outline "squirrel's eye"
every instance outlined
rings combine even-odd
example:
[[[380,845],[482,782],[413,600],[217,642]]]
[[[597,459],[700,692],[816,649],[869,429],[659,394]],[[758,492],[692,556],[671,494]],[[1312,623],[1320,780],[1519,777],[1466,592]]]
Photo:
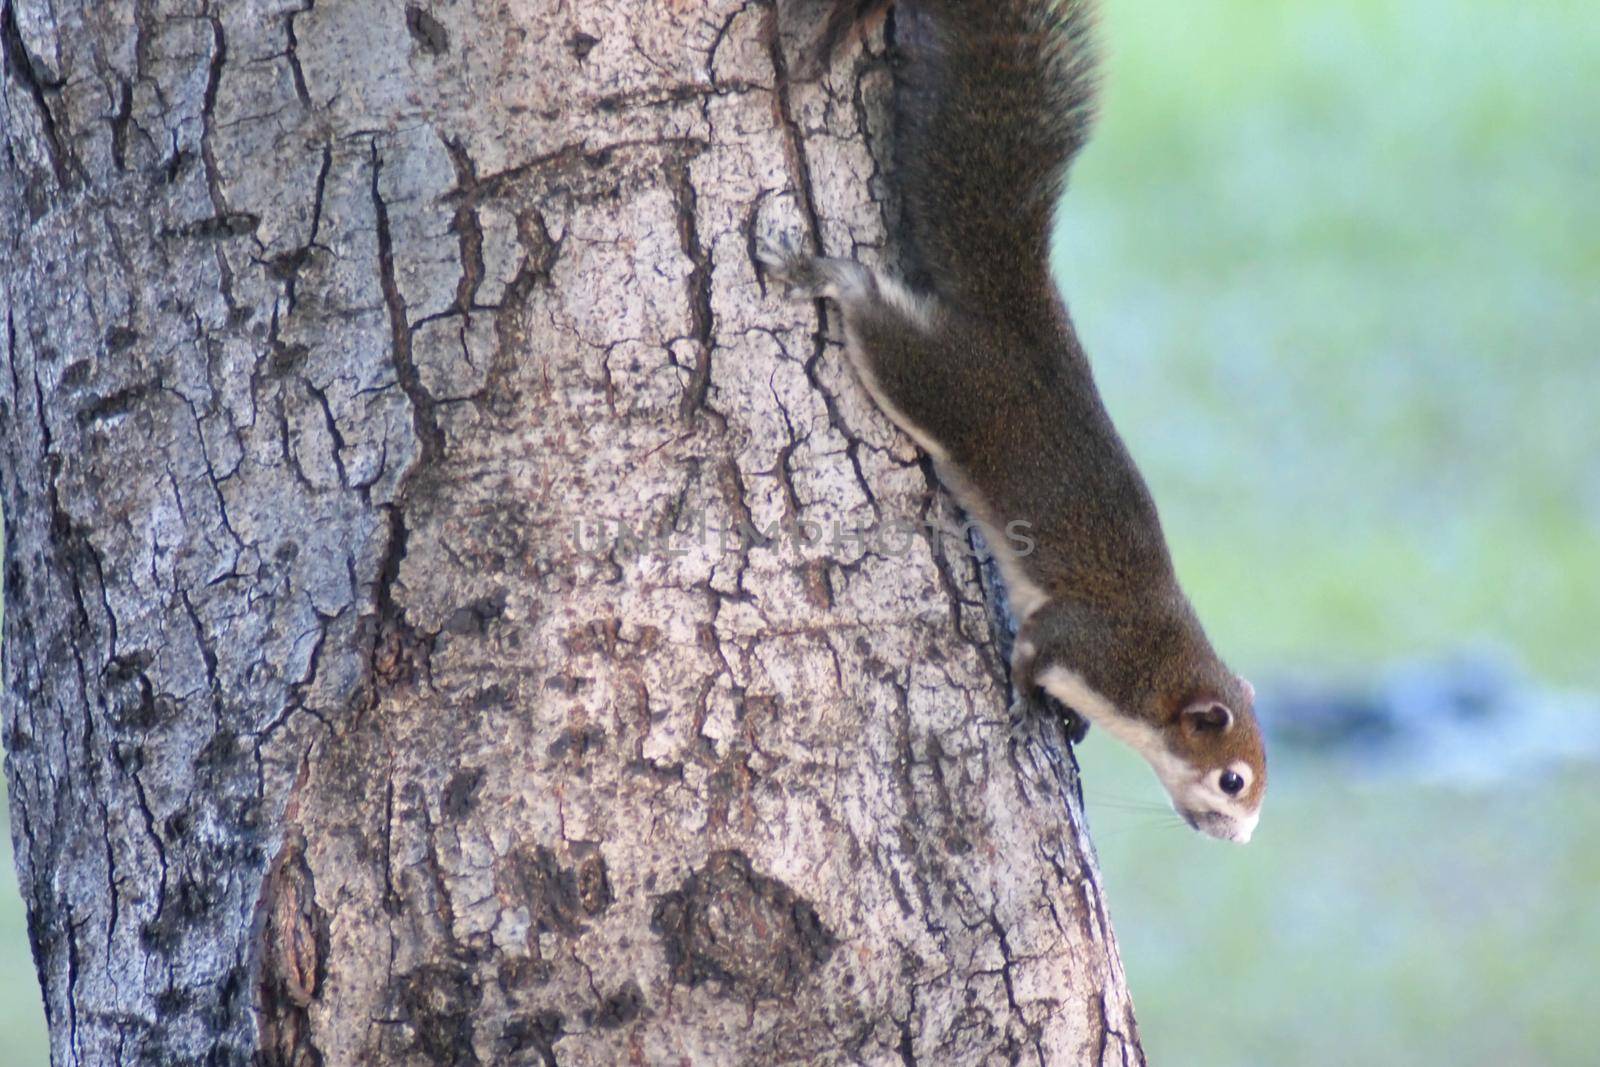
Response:
[[[1219,780],[1219,785],[1223,792],[1231,796],[1237,795],[1243,790],[1245,783],[1243,777],[1234,771],[1229,770],[1222,773]]]

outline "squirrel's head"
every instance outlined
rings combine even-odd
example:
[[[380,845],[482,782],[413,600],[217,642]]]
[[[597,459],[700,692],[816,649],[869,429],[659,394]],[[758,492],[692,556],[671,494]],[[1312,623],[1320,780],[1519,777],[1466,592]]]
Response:
[[[1101,625],[1077,631],[1096,635],[1070,659],[1041,668],[1036,680],[1046,691],[1140,753],[1152,767],[1180,817],[1194,829],[1211,837],[1241,843],[1248,842],[1256,828],[1267,779],[1264,743],[1254,711],[1254,689],[1225,666],[1212,649],[1184,601],[1174,597],[1175,608],[1167,618],[1151,618],[1149,614],[1113,620],[1101,617]]]
[[[1229,673],[1223,681],[1200,686],[1165,711],[1144,754],[1170,796],[1174,809],[1195,830],[1216,838],[1242,843],[1249,842],[1258,821],[1267,778],[1264,745],[1253,709],[1254,693],[1248,682]]]

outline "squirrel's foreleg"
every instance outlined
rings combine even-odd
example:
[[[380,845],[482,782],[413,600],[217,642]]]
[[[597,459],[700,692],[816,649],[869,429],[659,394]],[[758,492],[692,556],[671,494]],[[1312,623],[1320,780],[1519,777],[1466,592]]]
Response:
[[[1062,616],[1068,614],[1058,603],[1050,603],[1021,622],[1013,643],[1011,661],[1011,682],[1016,695],[1014,709],[1020,711],[1039,706],[1039,695],[1044,686],[1043,673],[1060,660],[1062,650],[1051,646],[1053,632],[1063,624]],[[1062,715],[1067,736],[1074,745],[1083,743],[1089,731],[1091,723],[1084,711],[1067,702],[1065,693],[1045,692],[1053,698]]]

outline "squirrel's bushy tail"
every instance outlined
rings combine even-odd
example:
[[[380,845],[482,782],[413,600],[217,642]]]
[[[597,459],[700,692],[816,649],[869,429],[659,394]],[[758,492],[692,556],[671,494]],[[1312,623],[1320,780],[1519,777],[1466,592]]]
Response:
[[[1038,313],[1042,302],[1055,300],[1047,265],[1051,226],[1069,163],[1087,140],[1093,116],[1096,82],[1092,0],[892,0],[897,71],[896,171],[907,214],[913,278],[970,313],[988,317]],[[890,7],[891,0],[837,0],[828,29],[829,41],[837,42],[854,22]]]

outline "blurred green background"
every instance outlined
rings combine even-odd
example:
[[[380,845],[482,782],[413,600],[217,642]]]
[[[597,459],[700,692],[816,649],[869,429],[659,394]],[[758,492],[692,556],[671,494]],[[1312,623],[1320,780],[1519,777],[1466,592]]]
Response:
[[[1109,404],[1154,487],[1186,585],[1219,646],[1248,677],[1346,679],[1359,689],[1398,662],[1490,648],[1524,668],[1530,686],[1600,692],[1600,9],[1592,0],[1301,0],[1105,0],[1110,69],[1101,125],[1066,198],[1057,264]],[[1144,764],[1098,735],[1080,751],[1090,818],[1147,1051],[1153,1064],[1192,1067],[1377,1064],[1591,1065],[1600,1061],[1596,984],[1600,979],[1600,797],[1595,766],[1557,760],[1471,781],[1290,754],[1279,745],[1261,829],[1247,849],[1216,845],[1178,827]],[[1594,731],[1592,706],[1553,713],[1551,733]]]
[[[1245,674],[1362,679],[1398,659],[1444,655],[1466,646],[1504,649],[1539,683],[1600,692],[1600,81],[1600,6],[1589,0],[1301,0],[1104,0],[1109,76],[1100,132],[1073,176],[1057,262],[1110,405],[1156,490],[1185,582],[1219,645]],[[1178,828],[1142,763],[1096,734],[1081,752],[1093,829],[1151,1063],[1181,1067],[1309,1067],[1351,1063],[1594,1064],[1596,979],[1600,979],[1600,806],[1594,766],[1556,764],[1475,783],[1366,772],[1348,762],[1278,757],[1262,829],[1248,849],[1214,845]],[[22,909],[9,876],[0,889],[0,1065],[47,1062]]]
[[[18,892],[8,826],[0,843],[0,1065],[7,1067],[47,1067],[49,1059],[40,994],[27,941],[25,913]],[[4,804],[4,784],[0,781],[0,805]],[[0,824],[5,822],[4,808],[0,806]]]

